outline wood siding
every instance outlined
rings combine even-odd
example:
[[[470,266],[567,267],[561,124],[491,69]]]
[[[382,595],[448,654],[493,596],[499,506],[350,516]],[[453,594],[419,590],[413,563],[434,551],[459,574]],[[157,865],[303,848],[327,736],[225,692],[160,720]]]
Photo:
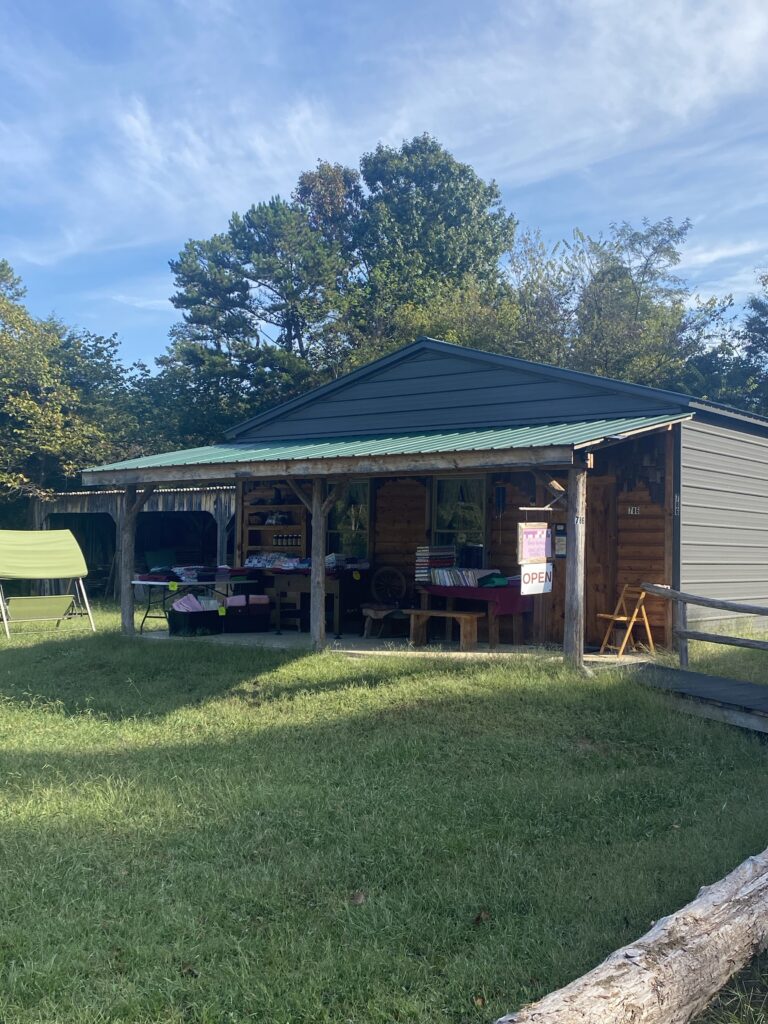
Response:
[[[393,566],[401,570],[409,582],[413,582],[415,570],[415,553],[417,546],[427,543],[427,527],[429,512],[427,483],[417,478],[395,478],[374,481],[372,500],[373,506],[373,559],[376,567]]]
[[[407,431],[433,431],[600,419],[658,412],[670,408],[666,398],[613,391],[609,384],[589,383],[579,379],[556,379],[538,371],[490,364],[462,351],[417,351],[399,361],[388,363],[318,398],[284,410],[279,416],[237,431],[237,441],[276,439],[280,440],[378,435]]]
[[[701,596],[768,605],[768,438],[713,422],[693,421],[682,426],[680,515],[681,519],[680,580],[682,590]],[[722,611],[689,606],[689,621],[722,622],[732,616]]]

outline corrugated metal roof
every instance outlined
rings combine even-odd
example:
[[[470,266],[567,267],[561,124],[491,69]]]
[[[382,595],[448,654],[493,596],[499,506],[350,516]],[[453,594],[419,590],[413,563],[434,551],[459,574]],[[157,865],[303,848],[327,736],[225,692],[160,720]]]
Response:
[[[240,463],[258,463],[387,455],[426,454],[580,445],[647,429],[688,418],[686,414],[676,412],[651,416],[571,423],[559,423],[505,428],[446,432],[407,433],[378,436],[292,441],[271,441],[221,444],[138,458],[90,468],[84,471],[90,473],[125,470],[152,469],[200,465]]]

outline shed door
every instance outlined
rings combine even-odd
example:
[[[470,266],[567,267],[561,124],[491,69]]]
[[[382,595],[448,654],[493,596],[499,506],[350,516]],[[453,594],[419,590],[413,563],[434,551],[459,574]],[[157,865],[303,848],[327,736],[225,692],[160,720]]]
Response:
[[[604,629],[597,617],[598,612],[611,612],[615,604],[617,553],[617,530],[616,485],[614,477],[588,477],[587,504],[585,625],[585,642],[589,645],[600,645]]]

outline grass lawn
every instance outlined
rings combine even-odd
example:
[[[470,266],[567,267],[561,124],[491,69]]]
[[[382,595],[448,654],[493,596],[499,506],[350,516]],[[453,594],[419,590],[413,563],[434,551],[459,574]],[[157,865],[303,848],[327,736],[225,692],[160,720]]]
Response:
[[[115,634],[116,615],[102,612],[99,635],[21,638],[0,647],[0,736],[3,783],[0,807],[0,1021],[16,1024],[220,1024],[253,1020],[281,1024],[483,1023],[572,979],[766,844],[768,747],[749,734],[671,711],[664,695],[640,686],[618,671],[578,680],[555,662],[535,659],[463,660],[386,657],[352,660],[186,642],[126,641]]]

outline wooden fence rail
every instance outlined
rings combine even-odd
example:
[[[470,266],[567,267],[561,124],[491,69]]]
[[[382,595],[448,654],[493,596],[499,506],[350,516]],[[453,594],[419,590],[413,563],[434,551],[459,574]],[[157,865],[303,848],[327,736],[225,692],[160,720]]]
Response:
[[[667,586],[645,582],[640,585],[649,594],[674,601],[673,633],[678,643],[678,651],[681,668],[688,668],[688,640],[695,640],[768,651],[768,641],[756,640],[719,634],[695,631],[687,629],[687,608],[688,604],[749,615],[768,616],[768,607],[704,597],[679,591]]]

